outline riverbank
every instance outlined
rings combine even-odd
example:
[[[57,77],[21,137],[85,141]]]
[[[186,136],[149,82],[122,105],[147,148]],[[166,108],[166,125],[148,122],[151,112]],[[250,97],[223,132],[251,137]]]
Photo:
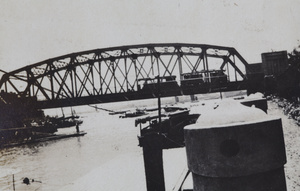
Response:
[[[300,101],[294,101],[283,98],[276,96],[272,95],[274,96],[268,96],[267,99],[277,104],[278,107],[282,108],[283,111],[285,115],[287,115],[289,119],[294,119],[298,126],[300,126]]]
[[[287,189],[289,191],[296,191],[300,190],[300,165],[299,167],[300,161],[300,128],[297,124],[296,121],[284,114],[284,107],[279,106],[277,105],[282,103],[276,99],[274,100],[269,100],[268,103],[268,115],[278,116],[281,117],[282,121],[284,135],[286,151],[287,162],[285,166],[285,173],[286,177]]]

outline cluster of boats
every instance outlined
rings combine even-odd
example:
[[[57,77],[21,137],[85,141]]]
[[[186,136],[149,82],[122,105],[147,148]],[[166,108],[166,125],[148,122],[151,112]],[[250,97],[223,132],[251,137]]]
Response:
[[[54,133],[58,131],[56,129],[82,125],[83,121],[72,111],[72,115],[66,117],[63,113],[63,117],[56,117],[45,116],[43,111],[34,108],[30,103],[20,99],[14,94],[9,94],[1,92],[0,97],[0,137],[0,147],[13,146],[32,142],[36,142],[41,139],[44,139],[48,137],[54,137]]]
[[[140,135],[138,136],[139,142],[139,146],[143,147],[145,145],[149,144],[153,144],[154,140],[158,139],[162,139],[164,143],[162,144],[164,148],[175,148],[184,146],[183,133],[183,127],[189,124],[194,124],[200,115],[201,114],[190,114],[190,110],[188,108],[175,106],[161,106],[161,112],[158,112],[159,108],[147,108],[131,110],[110,112],[109,115],[119,115],[120,118],[136,118],[135,125],[140,127]]]
[[[24,122],[23,126],[21,127],[10,128],[0,129],[0,147],[14,146],[38,141],[46,138],[53,137],[55,132],[60,128],[65,128],[69,127],[78,126],[84,122],[78,118],[80,117],[76,115],[72,115],[67,117],[63,116],[64,117],[54,117],[46,116],[42,118],[34,119]]]
[[[159,109],[157,108],[147,108],[139,109],[141,108],[137,108],[134,110],[116,111],[109,112],[109,115],[120,115],[119,118],[131,118],[143,116],[147,115],[151,115],[151,112],[157,111]],[[164,111],[165,112],[174,112],[180,110],[187,110],[187,108],[171,106],[166,106],[162,108]]]

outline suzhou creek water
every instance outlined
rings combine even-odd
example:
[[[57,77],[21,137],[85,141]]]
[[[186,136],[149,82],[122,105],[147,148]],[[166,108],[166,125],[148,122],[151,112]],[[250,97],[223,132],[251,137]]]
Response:
[[[117,115],[109,115],[107,111],[97,110],[88,106],[72,107],[84,122],[79,129],[87,133],[85,136],[69,138],[14,147],[1,149],[0,152],[0,190],[6,191],[13,190],[13,180],[12,176],[14,175],[16,189],[25,177],[32,179],[41,184],[38,190],[52,191],[55,190],[68,190],[68,185],[72,190],[76,189],[71,185],[81,185],[80,181],[82,177],[95,180],[92,184],[101,186],[101,180],[97,180],[97,172],[91,173],[96,169],[102,166],[108,165],[115,166],[127,166],[124,164],[114,164],[114,161],[120,163],[120,157],[128,156],[127,161],[132,157],[139,160],[134,171],[124,172],[130,176],[137,176],[143,181],[137,182],[128,182],[128,184],[142,184],[137,188],[146,190],[144,171],[142,156],[142,150],[138,145],[139,127],[135,127],[134,122],[135,118],[121,118]],[[288,163],[285,166],[287,186],[289,191],[293,191],[300,190],[300,154],[300,128],[293,121],[285,116],[280,108],[273,102],[269,101],[269,115],[275,115],[282,118],[285,137],[287,156]],[[123,110],[147,107],[153,107],[157,106],[156,100],[145,100],[139,101],[114,103],[99,105],[97,106],[112,110]],[[116,180],[112,177],[105,180],[112,180],[105,183],[110,185],[113,190],[129,190],[130,186],[123,185],[121,188],[117,186],[118,182],[124,184],[124,182]],[[45,114],[62,116],[61,109],[45,110]],[[67,129],[62,129],[57,133],[68,133],[75,132],[75,126]],[[162,104],[171,104],[175,102],[174,98],[168,98],[163,100]],[[64,108],[65,116],[69,113],[70,108]],[[188,106],[197,106],[197,103],[190,103],[189,101]],[[207,100],[198,99],[198,105]],[[88,185],[82,190],[90,190]],[[219,98],[217,96],[211,98]]]

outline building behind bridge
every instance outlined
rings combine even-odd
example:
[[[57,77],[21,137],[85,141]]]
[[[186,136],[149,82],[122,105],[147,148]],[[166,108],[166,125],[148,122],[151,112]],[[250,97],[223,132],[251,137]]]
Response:
[[[283,97],[288,98],[299,97],[300,93],[300,57],[296,55],[292,55],[287,53],[287,51],[279,51],[275,52],[269,52],[261,54],[262,62],[261,64],[256,64],[252,65],[259,71],[263,72],[264,76],[264,92],[267,94],[277,94]],[[259,65],[262,67],[259,69]]]

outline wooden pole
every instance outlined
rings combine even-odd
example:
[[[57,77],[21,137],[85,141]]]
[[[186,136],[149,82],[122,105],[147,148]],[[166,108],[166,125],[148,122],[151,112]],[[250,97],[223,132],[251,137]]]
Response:
[[[159,134],[163,133],[162,132],[161,121],[161,104],[160,89],[160,76],[157,76],[157,81],[158,79],[157,85],[157,89],[158,103],[158,109],[159,123]]]
[[[13,175],[13,191],[15,191],[15,187],[14,174]]]

